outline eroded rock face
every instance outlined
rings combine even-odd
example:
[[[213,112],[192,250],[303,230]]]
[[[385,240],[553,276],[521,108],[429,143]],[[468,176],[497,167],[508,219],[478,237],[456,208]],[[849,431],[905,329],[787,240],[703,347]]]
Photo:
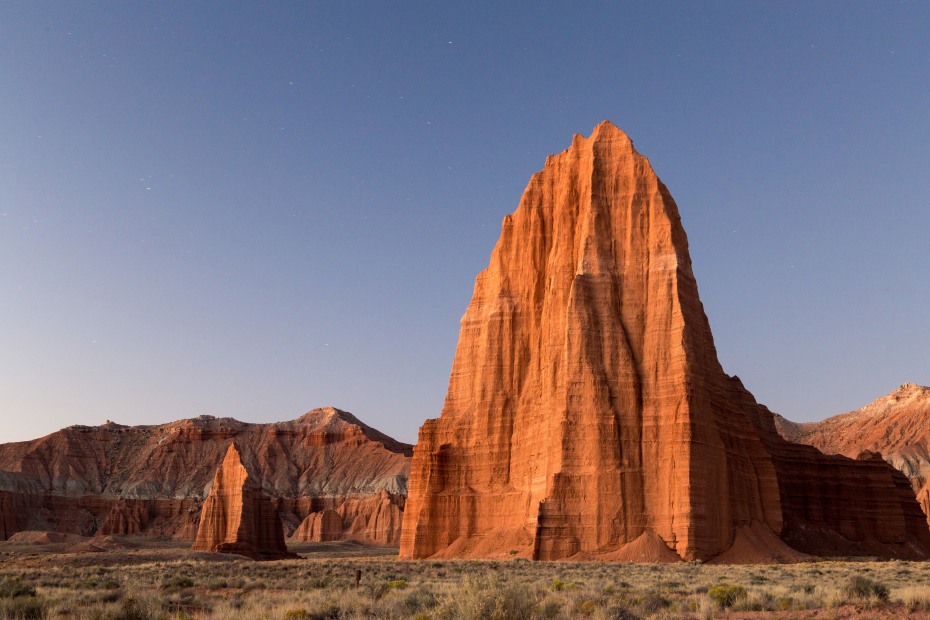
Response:
[[[806,510],[829,485],[816,483],[824,457],[815,450],[796,454],[776,433],[770,414],[721,369],[691,267],[687,241],[674,200],[626,134],[605,121],[587,138],[575,135],[571,148],[547,159],[544,169],[532,177],[516,212],[506,217],[488,268],[478,276],[473,297],[463,320],[442,417],[424,423],[415,450],[401,542],[401,557],[523,555],[545,560],[616,555],[631,544],[648,545],[659,539],[682,559],[710,559],[732,547],[737,531],[752,532],[739,540],[770,540],[802,523],[833,531],[849,518],[858,525],[850,535],[880,538],[881,516],[901,526],[882,539],[888,554],[908,549],[909,506],[900,504],[891,468],[842,459],[829,463],[841,480],[866,480],[835,486],[865,508],[851,508],[862,519]],[[856,493],[879,488],[894,496],[888,502]],[[930,536],[916,542],[930,548]]]
[[[22,530],[57,531],[84,535],[143,534],[193,541],[200,519],[201,506],[230,443],[235,439],[250,472],[279,508],[287,532],[293,532],[321,501],[337,505],[350,500],[378,511],[383,493],[388,495],[401,512],[406,491],[411,448],[367,426],[345,411],[328,408],[314,410],[295,420],[270,424],[246,424],[230,418],[203,417],[155,426],[129,427],[111,423],[96,427],[70,427],[34,441],[0,445],[0,540]],[[400,521],[398,517],[393,533],[366,532],[370,540],[399,540]]]
[[[828,454],[839,454],[854,458],[864,451],[879,453],[897,469],[907,476],[924,512],[930,514],[930,388],[906,382],[897,389],[859,409],[812,423],[795,423],[776,415],[776,425],[780,434],[789,441],[811,445]]]
[[[383,546],[398,546],[404,506],[404,498],[382,492],[381,494],[335,500],[317,500],[311,511],[291,536],[291,540],[303,542],[321,542],[339,540],[350,540]]]
[[[257,559],[279,559],[293,556],[286,549],[282,524],[272,503],[262,492],[260,486],[249,475],[234,444],[231,444],[220,467],[216,472],[210,493],[205,501],[196,539],[192,547],[194,551],[233,553]]]

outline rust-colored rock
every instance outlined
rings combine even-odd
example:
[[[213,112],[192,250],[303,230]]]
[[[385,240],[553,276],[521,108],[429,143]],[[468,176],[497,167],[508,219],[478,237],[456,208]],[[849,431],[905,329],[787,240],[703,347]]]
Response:
[[[228,450],[225,459],[216,473],[210,493],[205,501],[196,539],[192,547],[193,551],[201,551],[240,554],[255,559],[279,559],[294,556],[287,551],[282,524],[275,508],[246,469],[234,444]]]
[[[292,536],[293,540],[305,542],[321,542],[341,540],[345,531],[342,515],[332,509],[324,509],[323,511],[311,513],[304,520]]]
[[[399,546],[401,522],[405,499],[385,492],[381,494],[335,500],[318,500],[312,510],[292,535],[291,540],[305,542],[316,542],[338,540],[348,540],[384,546]]]
[[[423,424],[414,454],[401,543],[402,558],[528,555],[538,559],[623,556],[622,550],[653,546],[657,539],[683,559],[711,559],[739,543],[742,547],[807,528],[836,534],[853,554],[866,542],[883,555],[924,556],[930,548],[930,536],[913,531],[914,499],[901,496],[894,470],[874,461],[856,462],[787,443],[776,434],[771,414],[720,367],[691,267],[686,237],[673,198],[625,133],[605,121],[587,138],[575,135],[571,148],[547,159],[544,169],[532,177],[516,212],[506,217],[488,268],[478,276],[472,301],[465,313],[442,416]],[[804,552],[812,542],[798,535],[791,540]],[[787,553],[773,547],[769,556]]]
[[[21,530],[57,531],[83,535],[142,534],[193,541],[198,527],[202,503],[231,442],[235,440],[250,471],[264,491],[275,501],[287,532],[293,532],[306,516],[325,503],[336,506],[346,502],[374,511],[358,521],[380,528],[384,519],[372,519],[381,512],[384,493],[397,513],[390,532],[373,530],[360,536],[376,544],[398,545],[411,448],[367,426],[345,411],[330,408],[314,410],[295,420],[270,424],[246,424],[230,418],[202,417],[155,426],[129,427],[111,423],[96,427],[74,426],[33,441],[0,445],[0,541]]]
[[[776,415],[776,425],[780,434],[789,441],[811,445],[828,454],[839,454],[854,458],[864,451],[879,453],[892,465],[907,476],[920,504],[930,523],[930,388],[907,382],[889,394],[875,400],[862,408],[817,422],[795,423]]]

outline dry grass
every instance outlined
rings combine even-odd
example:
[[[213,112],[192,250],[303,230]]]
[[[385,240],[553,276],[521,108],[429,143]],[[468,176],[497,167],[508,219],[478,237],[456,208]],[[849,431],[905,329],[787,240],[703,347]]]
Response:
[[[749,617],[771,615],[787,618],[808,617],[830,609],[845,617],[927,617],[930,602],[930,578],[930,564],[899,562],[829,562],[793,565],[716,566],[690,562],[672,565],[540,563],[521,561],[397,561],[385,551],[335,545],[297,549],[308,556],[302,560],[256,563],[229,556],[189,553],[182,545],[150,545],[135,551],[94,554],[67,554],[51,548],[7,548],[0,542],[0,617],[99,619],[213,618],[306,620],[336,618],[500,619],[573,618],[612,619]],[[360,585],[355,587],[356,570],[362,570]]]

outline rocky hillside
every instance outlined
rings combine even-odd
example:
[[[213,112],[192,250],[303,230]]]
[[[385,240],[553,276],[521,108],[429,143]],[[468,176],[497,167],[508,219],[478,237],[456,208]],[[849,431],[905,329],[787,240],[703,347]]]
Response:
[[[208,416],[151,426],[125,426],[110,422],[98,427],[72,426],[37,440],[0,445],[0,537],[5,538],[20,530],[49,530],[83,534],[140,533],[194,539],[202,500],[208,495],[216,471],[234,438],[242,454],[242,459],[263,492],[274,500],[287,532],[294,532],[306,518],[318,518],[322,510],[343,510],[343,528],[355,538],[386,544],[397,544],[407,484],[411,446],[396,441],[357,420],[352,414],[329,407],[312,411],[295,420],[268,424],[255,424]],[[368,529],[366,510],[388,511],[396,517],[390,525],[382,518],[379,532]]]
[[[864,451],[876,452],[908,477],[925,513],[930,514],[930,387],[907,383],[890,393],[856,410],[812,423],[794,423],[780,416],[776,416],[776,425],[780,434],[789,441],[811,445],[828,454],[840,454],[853,457]]]

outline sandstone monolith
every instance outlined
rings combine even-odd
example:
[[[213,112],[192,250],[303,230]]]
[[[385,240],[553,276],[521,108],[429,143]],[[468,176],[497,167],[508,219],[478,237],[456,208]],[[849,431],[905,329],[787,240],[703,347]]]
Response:
[[[776,434],[770,413],[721,368],[700,299],[677,206],[668,191],[625,133],[605,121],[587,138],[576,135],[569,149],[547,159],[544,169],[532,177],[515,213],[506,217],[488,268],[477,277],[473,298],[464,316],[442,415],[422,425],[414,454],[401,540],[401,558],[522,556],[543,560],[626,557],[623,551],[636,542],[634,557],[664,557],[662,548],[646,552],[641,547],[662,546],[684,559],[710,559],[734,547],[765,541],[765,557],[796,557],[781,538],[800,529],[835,532],[855,550],[858,538],[874,540],[885,555],[926,554],[930,537],[913,534],[913,508],[901,494],[890,467],[838,457],[828,460],[813,448],[797,451]],[[824,509],[821,492],[850,512]],[[829,468],[833,479],[818,481],[820,468]],[[805,537],[791,539],[805,552]]]
[[[287,551],[282,524],[275,508],[248,473],[234,444],[230,444],[224,461],[216,473],[211,491],[204,503],[202,515],[193,550],[237,554],[260,560],[280,559],[294,556]]]

